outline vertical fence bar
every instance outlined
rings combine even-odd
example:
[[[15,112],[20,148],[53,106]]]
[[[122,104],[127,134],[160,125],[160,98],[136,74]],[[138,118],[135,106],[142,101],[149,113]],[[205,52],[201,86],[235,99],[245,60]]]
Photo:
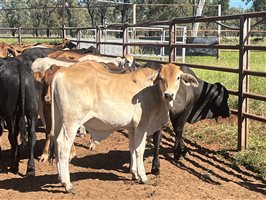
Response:
[[[65,39],[66,37],[66,30],[64,25],[62,28],[62,39]]]
[[[163,41],[166,41],[166,30],[163,29],[163,33],[162,31],[163,35],[162,38],[163,36]],[[162,47],[162,56],[165,56],[165,47]]]
[[[161,32],[160,36],[161,34],[160,39],[161,45],[165,39],[164,36],[163,31],[164,31],[162,27],[160,34]],[[160,60],[163,60],[163,47],[161,47],[160,50]]]
[[[248,57],[248,52],[245,48],[245,45],[248,44],[249,24],[249,19],[248,19],[241,15],[240,20],[240,27],[239,48],[239,86],[238,91],[239,89],[238,102],[238,150],[240,151],[247,148],[248,132],[248,119],[243,116],[243,112],[248,112],[249,108],[248,107],[248,99],[243,97],[243,93],[247,93],[249,91],[248,76],[244,73],[248,68],[248,61],[249,61]]]
[[[172,46],[176,43],[176,25],[172,23],[171,24],[169,28],[169,52],[170,50],[169,55],[169,62],[175,62],[176,60],[176,48]]]
[[[218,44],[220,44],[221,32],[221,25],[218,24],[217,29],[217,34]],[[218,7],[218,16],[221,16],[221,4],[219,4]],[[217,60],[220,60],[220,49],[217,49]],[[221,21],[217,21],[220,23],[221,23]]]
[[[128,28],[125,26],[124,25],[123,32],[123,50],[122,55],[123,57],[128,54],[128,49],[126,44],[128,41]]]
[[[18,43],[21,44],[22,44],[22,34],[21,27],[18,27]]]
[[[65,8],[66,2],[67,1],[63,0],[62,9],[62,19],[61,23],[62,31],[62,38],[64,39],[66,37],[65,30]]]
[[[187,27],[186,26],[184,27],[183,28],[182,43],[182,44],[186,44],[187,32]],[[182,63],[185,63],[186,49],[187,48],[182,48]]]

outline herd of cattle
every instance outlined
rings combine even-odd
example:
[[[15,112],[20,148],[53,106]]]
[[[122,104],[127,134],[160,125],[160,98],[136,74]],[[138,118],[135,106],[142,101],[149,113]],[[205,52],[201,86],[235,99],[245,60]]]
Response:
[[[28,140],[29,150],[29,158],[26,175],[35,175],[34,150],[36,139],[35,131],[38,116],[45,126],[46,142],[40,161],[44,162],[48,160],[49,156],[55,156],[60,181],[68,192],[73,192],[73,187],[70,181],[68,162],[75,156],[75,150],[73,144],[78,129],[89,132],[93,140],[91,147],[114,131],[123,129],[128,131],[129,145],[131,156],[130,171],[134,179],[143,183],[147,182],[143,159],[147,135],[152,135],[155,148],[152,166],[152,173],[159,174],[160,170],[159,155],[159,150],[161,138],[161,129],[170,119],[175,133],[174,157],[176,160],[185,155],[187,151],[182,139],[183,128],[186,122],[192,123],[207,118],[229,117],[230,113],[228,105],[228,93],[225,87],[219,83],[211,84],[200,79],[187,67],[181,67],[171,63],[166,64],[148,63],[141,65],[137,64],[132,56],[128,55],[123,58],[102,56],[93,46],[87,49],[76,49],[75,45],[68,40],[64,40],[61,44],[51,45],[43,44],[23,46],[0,43],[0,137],[6,125],[8,132],[8,137],[11,147],[10,171],[18,174],[20,149]],[[19,132],[21,137],[22,145],[18,144]]]

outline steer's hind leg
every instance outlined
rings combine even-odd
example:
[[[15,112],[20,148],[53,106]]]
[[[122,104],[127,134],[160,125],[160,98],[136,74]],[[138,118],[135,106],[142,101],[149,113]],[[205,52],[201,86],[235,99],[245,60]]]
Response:
[[[55,145],[56,143],[57,155],[57,167],[59,175],[59,178],[62,184],[65,188],[67,192],[73,193],[73,190],[72,185],[70,181],[69,164],[70,152],[71,147],[74,141],[75,136],[78,128],[78,126],[70,125],[63,124],[62,128],[57,138],[55,138],[56,140]]]
[[[30,157],[28,161],[27,170],[27,176],[35,176],[35,167],[34,152],[34,148],[36,141],[36,137],[35,128],[37,117],[36,119],[33,115],[32,117],[28,118],[28,146],[29,144]]]
[[[45,110],[45,112],[43,113],[46,124],[45,131],[46,137],[44,149],[42,154],[40,158],[41,163],[42,162],[46,162],[47,161],[49,157],[49,153],[51,140],[51,122],[52,124],[51,119],[51,105],[43,104],[43,110]]]
[[[18,147],[18,143],[17,139],[19,130],[18,131],[18,126],[15,129],[15,122],[13,120],[7,119],[8,133],[8,139],[11,145],[11,158],[10,171],[15,174],[19,173],[18,172],[19,167],[19,163],[18,152],[19,154]],[[18,120],[17,121],[17,125],[18,125]]]

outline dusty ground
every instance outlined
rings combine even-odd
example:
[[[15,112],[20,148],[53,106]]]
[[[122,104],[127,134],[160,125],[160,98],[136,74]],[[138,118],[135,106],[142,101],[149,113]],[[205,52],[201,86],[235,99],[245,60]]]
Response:
[[[27,161],[25,155],[20,164],[19,176],[6,172],[6,166],[8,161],[10,145],[7,141],[7,133],[5,132],[2,137],[2,151],[0,163],[0,199],[95,199],[168,199],[257,199],[266,199],[266,182],[260,178],[253,172],[243,167],[236,167],[231,164],[228,158],[217,155],[212,147],[201,144],[196,144],[186,139],[186,143],[190,150],[185,159],[182,160],[177,163],[173,162],[171,151],[173,140],[169,134],[164,134],[163,143],[163,147],[161,150],[161,175],[157,177],[149,173],[151,168],[152,152],[152,145],[148,142],[145,153],[145,166],[149,180],[149,184],[139,184],[131,181],[131,176],[128,169],[129,166],[130,156],[128,149],[128,140],[124,134],[116,132],[99,144],[94,151],[89,151],[86,145],[89,140],[88,136],[81,138],[77,137],[75,143],[77,151],[77,157],[70,163],[71,179],[76,191],[75,195],[65,193],[64,188],[58,183],[56,167],[47,163],[39,163],[38,160],[44,145],[44,133],[38,132],[37,135],[38,140],[36,144],[36,177],[22,177],[25,174]]]

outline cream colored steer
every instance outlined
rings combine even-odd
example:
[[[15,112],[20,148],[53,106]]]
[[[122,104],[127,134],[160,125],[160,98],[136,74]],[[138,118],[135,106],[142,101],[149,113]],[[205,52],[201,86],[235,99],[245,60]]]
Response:
[[[171,64],[164,65],[159,72],[149,68],[141,68],[126,74],[114,74],[107,72],[101,64],[92,61],[78,63],[68,68],[63,68],[57,71],[52,82],[52,127],[55,139],[55,150],[59,179],[68,192],[73,192],[69,171],[69,159],[70,149],[73,142],[79,126],[83,124],[90,133],[93,139],[97,141],[107,137],[112,132],[119,129],[124,129],[128,130],[129,140],[129,147],[131,155],[131,171],[133,178],[138,180],[143,183],[147,182],[143,161],[143,157],[146,139],[147,134],[152,134],[168,122],[168,113],[179,87],[181,80],[187,85],[192,85],[197,88],[198,83],[196,79],[191,75],[183,73],[178,66]]]

